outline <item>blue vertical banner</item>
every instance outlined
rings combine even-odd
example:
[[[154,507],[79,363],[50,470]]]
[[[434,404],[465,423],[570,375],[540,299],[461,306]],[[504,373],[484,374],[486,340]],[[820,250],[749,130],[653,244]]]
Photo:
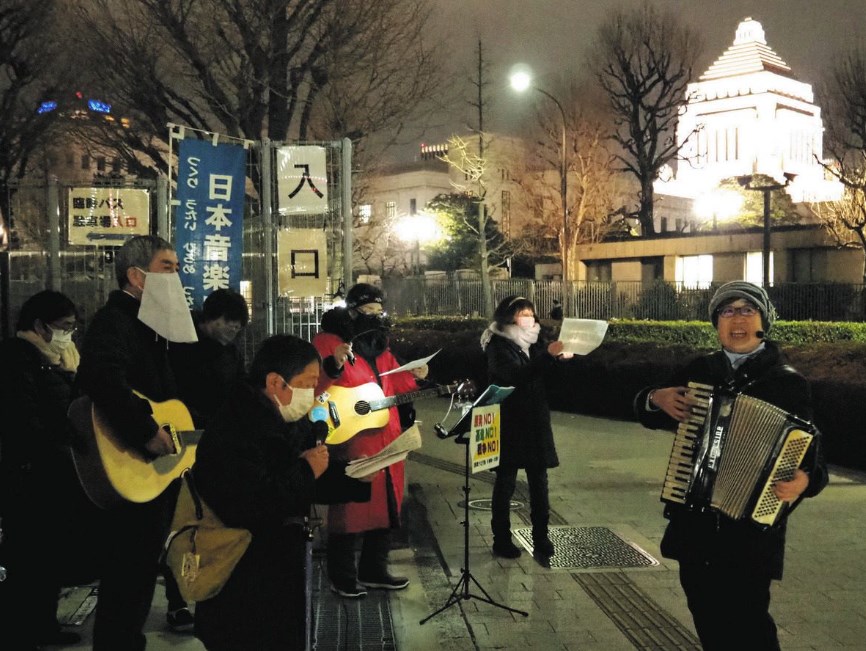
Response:
[[[180,261],[180,276],[190,309],[198,309],[209,294],[216,289],[241,289],[246,150],[242,146],[227,144],[214,144],[210,141],[185,139],[180,141],[176,199],[176,246]]]

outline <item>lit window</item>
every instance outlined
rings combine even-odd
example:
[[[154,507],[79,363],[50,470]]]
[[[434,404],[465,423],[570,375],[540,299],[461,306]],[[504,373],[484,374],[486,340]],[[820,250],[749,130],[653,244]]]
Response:
[[[763,285],[763,254],[760,250],[746,253],[744,279],[748,282],[759,285]],[[769,257],[769,277],[772,285],[773,272],[774,268],[774,258],[772,250]]]
[[[501,193],[501,204],[502,226],[502,232],[507,235],[510,234],[511,228],[511,200],[510,191],[504,190]]]
[[[676,276],[677,280],[683,287],[692,288],[708,288],[713,280],[713,255],[699,255],[697,256],[684,256],[677,258],[676,267]]]
[[[397,207],[396,202],[392,201],[388,201],[385,205],[386,211],[386,218],[391,219],[396,218],[397,212]]]
[[[372,217],[372,204],[361,204],[358,210],[359,220],[361,224],[368,224]]]

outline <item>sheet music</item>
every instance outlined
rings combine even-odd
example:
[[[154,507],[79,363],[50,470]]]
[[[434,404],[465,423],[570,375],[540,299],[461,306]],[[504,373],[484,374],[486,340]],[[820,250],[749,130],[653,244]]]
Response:
[[[419,368],[427,364],[441,349],[440,349],[427,357],[415,360],[407,363],[395,369],[381,373],[380,376],[383,376],[402,371],[410,371],[414,369]]]
[[[359,478],[373,473],[381,469],[405,459],[410,451],[420,448],[422,444],[421,434],[417,424],[414,424],[388,445],[375,455],[350,461],[347,466],[345,474],[353,478]]]
[[[602,342],[608,328],[608,322],[601,320],[569,318],[565,318],[562,323],[558,339],[564,343],[563,352],[581,355],[585,355],[596,349]]]

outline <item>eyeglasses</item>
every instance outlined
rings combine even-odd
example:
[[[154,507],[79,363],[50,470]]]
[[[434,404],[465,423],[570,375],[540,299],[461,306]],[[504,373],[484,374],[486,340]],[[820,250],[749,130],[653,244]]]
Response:
[[[77,330],[77,326],[74,324],[70,325],[60,324],[48,324],[51,330],[59,333],[68,334],[74,334]]]
[[[756,307],[749,305],[739,307],[729,306],[723,308],[718,311],[718,315],[723,318],[731,318],[735,315],[738,314],[744,317],[750,317],[760,313]]]

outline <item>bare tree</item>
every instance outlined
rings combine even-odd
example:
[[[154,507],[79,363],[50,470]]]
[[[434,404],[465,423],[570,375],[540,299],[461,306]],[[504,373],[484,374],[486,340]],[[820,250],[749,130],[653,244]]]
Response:
[[[35,2],[31,0],[5,0],[0,7],[0,246],[6,243],[9,212],[9,182],[25,175],[35,151],[39,148],[52,122],[50,111],[39,111],[40,101],[49,97],[52,89],[52,39],[45,34],[50,34],[55,6],[53,1]]]
[[[591,67],[607,96],[616,125],[612,137],[622,150],[616,154],[625,171],[634,175],[640,184],[638,210],[632,214],[639,220],[644,236],[655,235],[653,215],[654,205],[654,183],[662,167],[678,156],[680,148],[675,139],[675,127],[680,113],[687,102],[687,87],[693,76],[694,67],[702,49],[701,40],[695,31],[683,24],[673,11],[655,9],[648,1],[634,10],[613,9],[599,28],[591,57]]]
[[[328,139],[347,136],[356,141],[379,131],[398,135],[407,119],[420,110],[440,85],[444,69],[424,30],[430,10],[425,0],[108,0],[77,0],[83,51],[92,55],[87,67],[121,113],[131,118],[129,126],[104,135],[121,141],[129,164],[164,170],[162,137],[169,122],[246,139]],[[143,154],[147,159],[137,163],[130,154]]]
[[[830,155],[830,160],[819,160],[829,175],[839,180],[844,186],[843,197],[837,202],[827,202],[810,205],[813,211],[835,243],[841,248],[859,248],[866,251],[866,50],[859,46],[842,55],[824,76],[825,81],[819,88],[819,99],[823,112],[825,127],[824,145]],[[866,260],[864,260],[863,278],[866,283]]]
[[[494,308],[492,290],[490,282],[490,270],[512,253],[513,248],[501,235],[495,223],[495,216],[492,211],[488,211],[483,199],[486,193],[485,182],[489,161],[488,149],[483,157],[474,153],[472,143],[454,134],[448,141],[448,154],[441,158],[458,172],[465,182],[453,184],[458,193],[475,196],[479,203],[479,210],[463,215],[463,226],[476,238],[478,245],[478,257],[482,284],[485,314],[492,314]]]
[[[866,188],[866,179],[862,179],[860,187],[846,186],[842,197],[839,201],[825,202],[810,205],[812,210],[819,220],[831,238],[839,248],[866,250]],[[864,259],[861,271],[862,282],[866,283],[866,259]]]
[[[583,94],[581,87],[573,86],[566,94],[565,110],[566,124],[562,125],[562,115],[545,102],[546,109],[539,112],[537,132],[533,148],[528,151],[517,180],[522,190],[522,200],[532,217],[524,229],[532,232],[534,239],[541,235],[543,240],[553,240],[557,242],[560,257],[563,261],[564,281],[572,281],[577,275],[575,253],[578,244],[601,241],[610,230],[614,217],[616,201],[615,184],[615,156],[607,149],[607,126],[602,117],[581,106],[579,99]],[[562,205],[562,131],[565,126],[565,172],[568,191],[566,211]]]

